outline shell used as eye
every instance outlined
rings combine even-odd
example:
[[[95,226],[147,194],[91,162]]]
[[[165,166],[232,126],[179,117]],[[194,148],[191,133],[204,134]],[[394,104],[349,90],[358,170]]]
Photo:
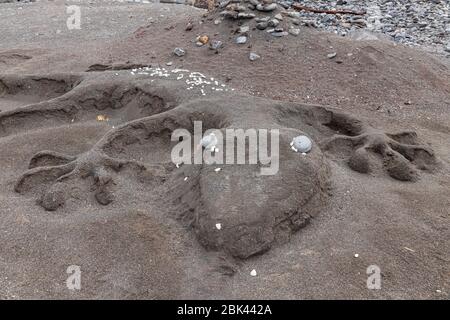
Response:
[[[296,150],[297,151],[301,153],[305,153],[309,152],[312,148],[312,142],[307,136],[303,135],[295,137],[292,141],[292,145]]]

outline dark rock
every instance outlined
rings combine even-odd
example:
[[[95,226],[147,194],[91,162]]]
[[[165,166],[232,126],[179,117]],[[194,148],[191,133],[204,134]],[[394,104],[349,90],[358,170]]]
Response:
[[[256,28],[260,30],[265,30],[268,26],[268,22],[260,22],[256,24]]]

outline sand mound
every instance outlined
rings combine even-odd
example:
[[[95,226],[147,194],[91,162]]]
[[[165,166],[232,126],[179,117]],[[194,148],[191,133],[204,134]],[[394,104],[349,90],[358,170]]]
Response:
[[[327,191],[330,175],[327,158],[348,166],[356,171],[382,175],[386,173],[397,180],[417,180],[419,170],[432,171],[437,163],[432,150],[426,146],[420,145],[414,132],[387,134],[345,114],[318,106],[278,102],[237,93],[232,89],[199,73],[186,70],[155,68],[143,68],[134,70],[95,72],[73,75],[15,76],[1,77],[2,99],[14,100],[15,95],[28,95],[38,102],[14,110],[0,113],[0,131],[3,138],[27,130],[64,126],[75,126],[80,123],[98,121],[107,122],[111,129],[89,150],[79,155],[44,150],[37,153],[30,160],[29,169],[18,178],[15,187],[16,192],[35,199],[44,209],[52,211],[84,201],[107,205],[122,198],[126,194],[140,198],[149,195],[149,206],[167,206],[174,217],[192,227],[200,242],[208,249],[222,250],[236,257],[245,258],[268,250],[273,244],[287,241],[291,234],[307,224],[309,220],[319,212],[327,200]],[[204,131],[214,129],[225,132],[227,128],[242,129],[279,129],[280,135],[279,170],[276,175],[260,175],[261,165],[177,165],[171,162],[170,153],[176,142],[170,140],[173,130],[184,128],[193,133],[195,121],[202,121]],[[293,152],[289,143],[297,135],[308,135],[313,141],[313,149],[308,155]]]

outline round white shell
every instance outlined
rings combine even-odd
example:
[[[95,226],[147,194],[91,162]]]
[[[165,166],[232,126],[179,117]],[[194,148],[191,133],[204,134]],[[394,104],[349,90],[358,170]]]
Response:
[[[200,142],[201,146],[205,147],[207,149],[215,147],[215,146],[218,142],[217,138],[214,133],[212,133],[202,138]]]
[[[293,146],[298,152],[302,153],[306,153],[310,151],[312,147],[312,142],[307,136],[301,135],[302,136],[298,136],[293,139]]]

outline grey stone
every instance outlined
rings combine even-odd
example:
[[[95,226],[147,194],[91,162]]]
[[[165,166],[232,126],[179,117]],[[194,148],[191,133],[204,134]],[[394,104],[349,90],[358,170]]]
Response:
[[[219,40],[212,40],[209,45],[209,48],[212,50],[216,50],[216,51],[222,48],[223,46],[223,42]]]
[[[268,22],[260,22],[256,24],[256,28],[260,30],[265,30],[268,26]]]
[[[239,14],[238,12],[237,18],[240,19],[251,19],[255,18],[255,14],[251,13],[246,13],[240,12]]]
[[[268,22],[268,26],[272,27],[276,27],[278,26],[280,22],[276,19],[270,19]]]
[[[277,37],[282,37],[288,35],[288,32],[282,31],[274,31],[276,32],[272,32],[271,35]]]
[[[250,60],[253,61],[260,59],[260,56],[257,54],[253,52],[250,52],[249,57]]]
[[[248,25],[245,25],[240,27],[239,26],[238,33],[244,34],[249,32],[250,28]]]
[[[182,48],[178,47],[176,48],[175,48],[173,52],[176,56],[181,57],[185,55],[186,53],[186,51]]]
[[[259,17],[254,20],[257,22],[267,22],[271,19],[270,18],[269,16],[265,17]]]
[[[256,7],[256,9],[259,11],[269,12],[275,10],[277,8],[277,4],[276,3],[273,3],[269,4],[265,4],[267,5],[259,4]]]
[[[300,34],[300,29],[296,28],[290,28],[288,32],[292,35],[297,36]]]
[[[231,2],[231,0],[223,0],[219,2],[219,8],[224,8],[230,4]]]
[[[240,36],[236,38],[235,42],[238,44],[245,44],[247,41],[247,37],[245,36]]]
[[[332,59],[336,57],[338,55],[336,54],[338,53],[334,52],[329,54],[326,56],[330,59]]]
[[[280,21],[284,20],[283,19],[282,15],[281,14],[277,14],[273,17],[276,19]]]
[[[225,11],[220,12],[220,15],[224,17],[224,18],[233,19],[237,19],[238,17],[238,12],[234,11],[225,10]]]

